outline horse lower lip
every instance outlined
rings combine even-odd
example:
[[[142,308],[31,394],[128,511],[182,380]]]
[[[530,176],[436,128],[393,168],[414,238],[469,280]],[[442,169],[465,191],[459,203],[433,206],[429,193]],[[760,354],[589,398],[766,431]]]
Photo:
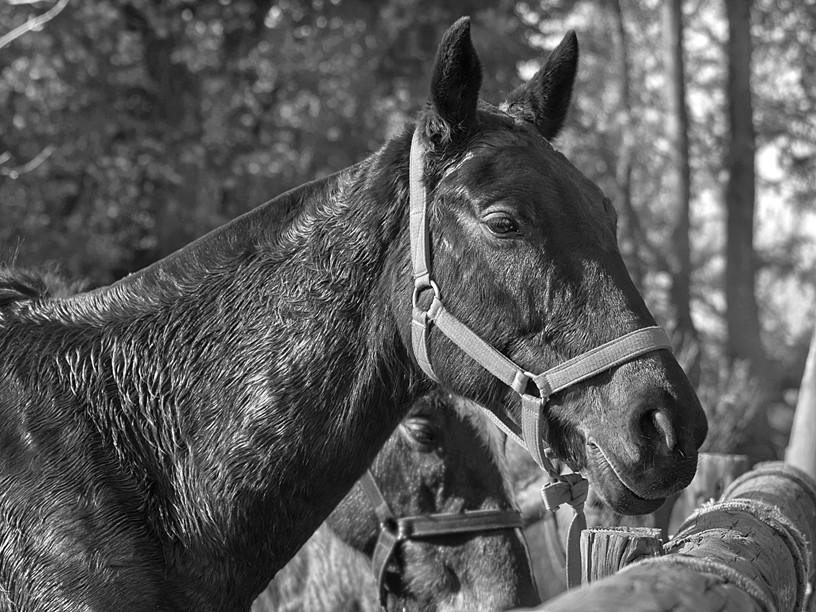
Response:
[[[645,503],[657,500],[662,500],[666,498],[666,494],[654,494],[646,495],[636,492],[630,484],[625,479],[621,477],[620,472],[613,462],[609,460],[606,454],[600,446],[593,441],[587,442],[588,451],[588,458],[594,456],[596,460],[602,462],[608,466],[609,470],[613,473],[617,480],[627,493],[637,500]]]

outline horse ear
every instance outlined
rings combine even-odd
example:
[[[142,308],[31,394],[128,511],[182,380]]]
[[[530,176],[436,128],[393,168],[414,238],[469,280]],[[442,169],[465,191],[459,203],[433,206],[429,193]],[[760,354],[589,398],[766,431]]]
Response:
[[[545,138],[555,138],[562,128],[569,106],[578,63],[578,46],[577,37],[574,31],[569,31],[549,56],[545,64],[530,80],[513,91],[506,102],[507,112],[521,117],[533,123]]]
[[[443,142],[452,140],[457,134],[465,131],[476,122],[476,112],[482,77],[481,64],[470,37],[470,17],[461,17],[445,33],[438,49],[431,81],[429,106],[431,111],[428,124],[428,136],[434,141]]]

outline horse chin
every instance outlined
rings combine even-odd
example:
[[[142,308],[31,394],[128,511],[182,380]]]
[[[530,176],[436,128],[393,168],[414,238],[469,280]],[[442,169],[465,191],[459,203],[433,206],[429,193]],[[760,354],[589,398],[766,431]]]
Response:
[[[667,491],[645,491],[641,489],[634,491],[635,486],[624,476],[622,472],[595,442],[590,442],[586,444],[587,458],[587,470],[589,479],[598,496],[611,507],[617,513],[627,515],[647,514],[655,511],[663,504],[666,498],[677,490],[686,487],[688,482]]]

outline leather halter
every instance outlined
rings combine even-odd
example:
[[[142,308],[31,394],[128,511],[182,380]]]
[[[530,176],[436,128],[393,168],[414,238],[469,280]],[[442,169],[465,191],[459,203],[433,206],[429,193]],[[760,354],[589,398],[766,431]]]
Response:
[[[440,289],[431,277],[429,229],[427,215],[427,195],[424,182],[424,150],[419,126],[414,131],[411,147],[409,176],[410,186],[410,230],[411,256],[414,280],[412,323],[412,347],[419,366],[432,380],[439,382],[430,363],[428,345],[431,323],[468,355],[520,396],[522,409],[520,426],[507,412],[498,413],[485,409],[486,414],[510,437],[527,450],[536,462],[552,479],[541,491],[545,508],[553,512],[560,504],[567,503],[573,507],[575,516],[570,526],[567,543],[567,580],[569,588],[580,584],[580,557],[579,544],[580,532],[587,527],[582,505],[587,497],[588,483],[579,473],[561,475],[550,462],[551,450],[546,443],[548,431],[544,412],[550,396],[559,391],[640,356],[658,350],[671,350],[671,344],[664,331],[657,326],[638,329],[592,349],[539,374],[526,371],[481,338],[449,312],[442,302]],[[428,290],[433,291],[433,301],[426,311],[419,304],[419,295]]]
[[[369,469],[360,479],[360,483],[374,508],[380,527],[379,535],[372,559],[372,569],[378,584],[378,601],[383,610],[387,609],[388,592],[384,583],[388,564],[400,543],[412,540],[432,538],[447,535],[522,528],[523,524],[520,511],[487,510],[469,511],[462,513],[440,513],[401,517],[395,517]]]

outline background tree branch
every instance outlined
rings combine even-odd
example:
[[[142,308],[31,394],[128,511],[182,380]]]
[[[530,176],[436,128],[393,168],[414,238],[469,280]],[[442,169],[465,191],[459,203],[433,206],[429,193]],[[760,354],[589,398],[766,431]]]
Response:
[[[42,14],[30,19],[21,25],[0,37],[0,49],[4,48],[26,33],[41,27],[59,14],[67,5],[70,0],[58,0],[55,5]]]

